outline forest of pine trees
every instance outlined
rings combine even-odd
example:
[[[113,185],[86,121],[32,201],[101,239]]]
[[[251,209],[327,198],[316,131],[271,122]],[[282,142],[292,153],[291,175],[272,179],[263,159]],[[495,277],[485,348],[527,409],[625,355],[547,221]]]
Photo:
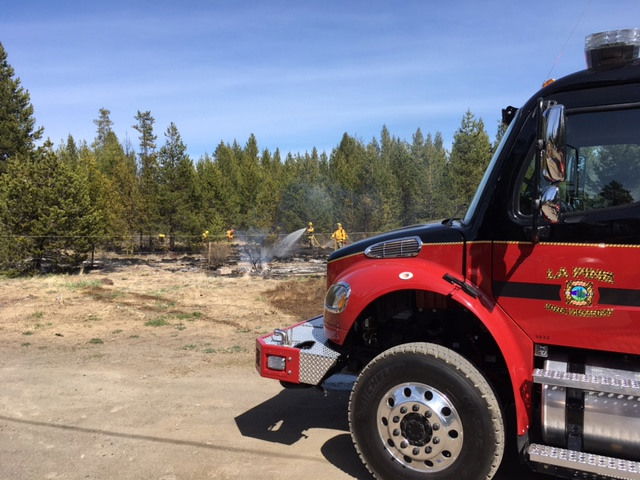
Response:
[[[74,139],[71,135],[57,147],[49,139],[38,145],[44,130],[36,127],[29,96],[7,60],[7,54],[0,43],[0,238],[0,268],[19,270],[39,269],[42,258],[68,265],[81,261],[93,247],[136,250],[141,240],[163,233],[171,243],[177,237],[197,242],[206,229],[215,238],[230,227],[245,231],[285,233],[302,228],[312,220],[318,232],[330,232],[338,220],[351,232],[375,232],[461,214],[469,202],[494,149],[481,119],[466,111],[449,153],[439,132],[425,134],[418,128],[409,141],[396,137],[383,126],[379,137],[365,142],[345,132],[332,152],[319,152],[314,147],[304,154],[262,150],[253,134],[243,143],[221,141],[211,153],[195,160],[189,157],[177,125],[172,123],[160,132],[150,111],[138,111],[131,117],[139,138],[136,147],[126,145],[115,135],[109,109],[100,107],[95,120],[96,134],[92,141]]]

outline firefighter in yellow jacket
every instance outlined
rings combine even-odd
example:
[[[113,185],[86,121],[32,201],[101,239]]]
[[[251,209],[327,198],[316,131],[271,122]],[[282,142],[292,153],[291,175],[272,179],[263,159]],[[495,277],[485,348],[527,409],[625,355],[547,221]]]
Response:
[[[335,247],[336,249],[340,248],[344,246],[347,239],[348,239],[348,235],[345,229],[343,228],[341,223],[337,223],[337,229],[333,233],[331,237],[335,242]]]
[[[315,229],[312,222],[308,222],[308,226],[305,231],[305,232],[307,243],[310,248],[319,247],[320,245],[318,241],[315,236]]]

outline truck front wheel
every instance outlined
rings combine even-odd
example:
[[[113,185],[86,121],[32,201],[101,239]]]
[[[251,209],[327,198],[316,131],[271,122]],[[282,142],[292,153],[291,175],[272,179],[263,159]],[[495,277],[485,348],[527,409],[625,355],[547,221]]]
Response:
[[[366,467],[379,480],[405,479],[418,480],[454,479],[459,480],[490,480],[501,463],[504,447],[504,428],[501,410],[493,390],[479,371],[462,356],[442,346],[426,343],[411,343],[397,346],[380,354],[367,365],[354,384],[349,403],[349,423],[354,445]]]

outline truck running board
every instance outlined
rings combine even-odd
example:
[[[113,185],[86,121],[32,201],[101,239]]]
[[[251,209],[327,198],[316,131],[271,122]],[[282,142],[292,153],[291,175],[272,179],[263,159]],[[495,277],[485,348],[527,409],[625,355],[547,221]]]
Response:
[[[621,395],[640,396],[640,382],[632,379],[626,379],[566,372],[551,370],[535,369],[533,373],[533,382],[547,385],[601,392]]]
[[[530,461],[546,465],[582,472],[587,472],[602,476],[625,480],[640,480],[640,462],[593,454],[537,444],[531,444],[527,451]]]

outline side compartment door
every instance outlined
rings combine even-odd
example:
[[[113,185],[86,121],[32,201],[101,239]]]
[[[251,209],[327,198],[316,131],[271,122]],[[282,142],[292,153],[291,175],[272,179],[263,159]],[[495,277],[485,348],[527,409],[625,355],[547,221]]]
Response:
[[[538,243],[502,241],[493,244],[493,292],[498,302],[535,342],[640,354],[640,109],[617,105],[613,110],[583,109],[567,116],[567,178],[560,188],[562,219],[560,223],[549,225],[544,240]],[[515,218],[519,218],[522,224],[531,223],[531,189],[535,157],[533,149],[514,188]]]

